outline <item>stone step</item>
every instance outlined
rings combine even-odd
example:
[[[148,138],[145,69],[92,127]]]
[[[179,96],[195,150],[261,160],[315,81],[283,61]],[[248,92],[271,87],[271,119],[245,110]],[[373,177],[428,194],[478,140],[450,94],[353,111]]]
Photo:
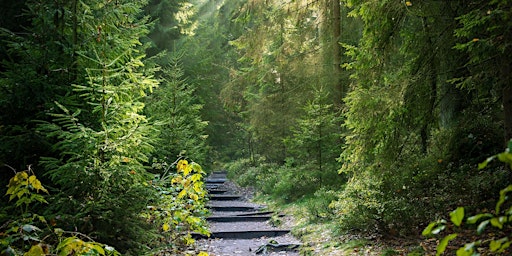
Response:
[[[237,200],[241,198],[241,195],[227,195],[221,194],[223,195],[218,194],[214,194],[209,196],[210,200],[221,201],[232,201]]]
[[[225,189],[219,189],[218,186],[216,188],[210,189],[207,188],[209,194],[223,194],[227,192],[227,190]]]
[[[251,212],[247,213],[237,214],[234,216],[249,216],[266,215],[271,215],[275,212],[271,211],[259,211],[255,212]]]
[[[213,206],[209,205],[211,206],[206,206],[210,209],[214,211],[218,211],[227,212],[231,211],[234,212],[255,211],[258,211],[259,209],[254,207],[248,206]]]
[[[207,221],[212,222],[261,222],[269,220],[273,216],[269,215],[265,215],[247,216],[239,216],[236,215],[232,216],[211,216],[207,218]]]
[[[209,238],[212,239],[218,238],[227,239],[251,239],[265,237],[275,237],[284,235],[290,232],[290,230],[279,230],[262,230],[240,231],[220,231],[212,232]],[[192,233],[192,237],[196,239],[205,238],[209,237],[196,233]]]
[[[205,184],[206,189],[208,190],[212,190],[219,189],[219,187],[223,184],[218,183],[220,184]]]
[[[227,178],[207,178],[206,180],[206,184],[222,184],[226,182],[227,180]]]

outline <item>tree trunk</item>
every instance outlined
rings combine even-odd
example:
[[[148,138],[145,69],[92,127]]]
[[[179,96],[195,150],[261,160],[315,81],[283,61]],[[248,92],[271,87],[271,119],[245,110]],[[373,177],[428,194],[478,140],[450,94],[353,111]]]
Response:
[[[505,86],[502,91],[503,104],[504,116],[504,129],[505,139],[507,143],[511,138],[512,140],[512,86]]]
[[[341,76],[342,72],[341,63],[341,47],[340,43],[341,39],[341,4],[339,0],[334,0],[336,1],[332,1],[332,28],[333,38],[332,42],[333,56],[333,75],[335,79],[336,92],[335,99],[335,106],[340,107],[342,103],[342,100],[346,92],[342,83]]]

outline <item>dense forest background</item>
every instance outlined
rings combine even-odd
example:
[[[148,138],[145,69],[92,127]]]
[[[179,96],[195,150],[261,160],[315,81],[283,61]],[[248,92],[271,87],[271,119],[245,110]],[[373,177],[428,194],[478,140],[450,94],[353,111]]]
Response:
[[[240,184],[252,186],[282,203],[305,201],[311,221],[334,221],[337,230],[347,232],[376,232],[402,236],[418,235],[428,222],[461,205],[468,206],[467,211],[491,209],[500,190],[510,183],[511,173],[501,164],[491,164],[489,169],[479,170],[476,164],[503,150],[512,137],[511,0],[404,1],[397,0],[289,1],[265,0],[161,0],[139,1],[120,0],[22,1],[3,0],[0,10],[0,90],[0,139],[0,192],[5,195],[15,172],[26,170],[38,177],[49,190],[48,205],[39,200],[29,207],[9,206],[9,197],[2,197],[0,215],[2,224],[12,216],[36,212],[66,230],[75,230],[127,253],[156,250],[162,245],[152,242],[156,236],[173,244],[188,243],[172,235],[164,216],[158,223],[148,211],[156,204],[169,204],[162,197],[188,188],[188,183],[165,182],[179,159],[200,163],[207,170],[225,168]],[[187,208],[187,225],[193,230],[201,229],[199,217],[205,211],[199,203],[191,210],[185,202],[171,209]],[[190,200],[199,202],[203,192],[191,190]]]

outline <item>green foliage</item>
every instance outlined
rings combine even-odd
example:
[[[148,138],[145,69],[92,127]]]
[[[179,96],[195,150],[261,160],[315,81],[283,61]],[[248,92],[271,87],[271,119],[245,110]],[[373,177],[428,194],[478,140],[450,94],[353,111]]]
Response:
[[[89,238],[77,232],[66,232],[59,228],[54,228],[52,223],[48,223],[45,217],[28,211],[28,207],[33,205],[36,202],[48,203],[42,195],[38,194],[39,191],[48,193],[41,183],[30,168],[26,171],[16,173],[14,177],[10,179],[7,194],[12,199],[17,198],[16,207],[20,204],[25,204],[25,209],[20,210],[17,214],[13,216],[5,223],[0,226],[0,252],[4,255],[18,255],[35,256],[52,254],[63,255],[106,255],[110,256],[121,255],[113,247],[92,241],[86,242],[76,236],[82,236]],[[37,226],[43,226],[43,229]]]
[[[144,68],[143,55],[139,53],[141,44],[139,38],[149,33],[144,20],[139,20],[140,9],[145,2],[94,2],[88,3],[80,1],[77,7],[83,14],[78,18],[82,24],[77,32],[87,41],[76,52],[77,65],[81,67],[80,80],[72,85],[75,102],[79,104],[71,104],[67,101],[54,102],[56,107],[50,114],[52,122],[41,123],[38,131],[55,141],[54,150],[59,157],[48,157],[43,160],[48,175],[60,190],[55,199],[57,203],[52,205],[51,210],[63,215],[67,223],[72,223],[83,233],[96,232],[98,241],[105,241],[124,251],[131,250],[135,251],[140,250],[145,240],[151,240],[152,232],[144,232],[146,225],[140,214],[145,208],[147,200],[155,195],[146,183],[149,178],[144,166],[153,150],[149,134],[155,132],[144,116],[140,114],[144,106],[142,99],[147,92],[157,86],[157,82],[152,76],[153,70]]]
[[[208,148],[206,144],[207,135],[205,135],[205,128],[208,123],[202,120],[200,115],[203,105],[198,103],[195,87],[185,81],[183,70],[181,67],[179,56],[167,56],[169,64],[163,67],[159,74],[161,81],[159,88],[155,89],[154,93],[147,97],[145,113],[159,126],[158,140],[154,143],[156,149],[153,157],[168,162],[181,155],[188,155],[204,162]]]
[[[16,173],[14,177],[10,179],[7,190],[6,195],[9,195],[9,202],[16,198],[15,206],[23,209],[23,213],[27,213],[29,205],[35,202],[48,203],[41,194],[33,193],[33,189],[37,192],[41,191],[48,193],[47,189],[43,187],[41,183],[34,174],[30,175],[28,174],[32,172],[29,166],[28,172],[25,171]]]
[[[465,216],[464,207],[459,207],[450,213],[450,223],[459,228],[465,219],[467,224],[476,227],[476,233],[480,236],[485,233],[491,233],[491,239],[480,239],[467,243],[458,249],[456,255],[474,255],[479,251],[478,247],[486,247],[492,253],[497,254],[510,253],[508,250],[512,242],[512,234],[505,234],[500,238],[500,233],[493,235],[494,229],[503,230],[508,233],[512,223],[512,209],[508,200],[508,195],[512,190],[512,185],[510,185],[500,191],[500,195],[498,201],[496,202],[494,211],[490,212],[481,212],[475,215],[469,216]],[[489,162],[496,158],[507,165],[512,169],[512,141],[511,139],[505,152],[490,157],[479,165],[479,169],[485,168]],[[422,235],[426,236],[437,235],[448,227],[448,222],[444,219],[432,222],[423,230]],[[444,253],[450,241],[455,239],[459,233],[452,233],[443,237],[437,248],[437,255]]]
[[[197,233],[205,235],[209,235],[209,230],[207,229],[206,216],[209,213],[206,207],[207,197],[207,192],[204,185],[204,178],[206,174],[199,164],[182,159],[177,162],[177,172],[172,172],[168,168],[164,174],[153,181],[152,185],[158,192],[158,200],[147,206],[148,211],[144,215],[147,219],[160,230],[161,240],[153,245],[152,255],[161,255],[176,254],[188,247],[194,244],[194,240],[191,236],[192,233]]]
[[[333,171],[338,169],[336,158],[339,156],[340,130],[339,124],[341,123],[339,115],[334,109],[333,105],[328,103],[328,94],[323,87],[315,90],[314,98],[304,107],[304,116],[298,119],[296,127],[293,128],[293,134],[287,138],[284,142],[288,149],[289,154],[289,158],[293,158],[293,164],[301,166],[307,166],[313,169],[307,172],[319,178],[319,185],[337,185],[337,183],[341,183],[341,179]]]
[[[72,1],[59,1],[52,4],[52,8],[48,8],[47,4],[29,0],[23,2],[20,9],[16,14],[15,22],[26,26],[15,28],[11,31],[8,27],[0,28],[0,35],[2,54],[6,56],[1,61],[0,87],[3,92],[0,96],[0,103],[4,106],[0,111],[0,137],[3,145],[0,149],[0,159],[16,169],[21,169],[30,164],[36,164],[40,155],[49,151],[50,143],[45,136],[37,133],[35,120],[50,120],[46,113],[53,108],[53,101],[60,100],[71,91],[69,85],[75,78],[72,38],[70,29],[71,15],[63,13],[58,14],[59,10],[69,10]],[[68,97],[66,101],[72,101],[72,97]],[[2,177],[4,181],[8,181],[8,177]],[[10,8],[15,6],[6,3]]]

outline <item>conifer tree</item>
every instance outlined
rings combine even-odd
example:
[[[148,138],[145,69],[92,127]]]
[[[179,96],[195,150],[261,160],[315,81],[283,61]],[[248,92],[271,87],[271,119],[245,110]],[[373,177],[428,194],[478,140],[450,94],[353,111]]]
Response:
[[[73,32],[80,44],[68,50],[75,50],[76,80],[73,84],[62,84],[73,91],[69,94],[55,102],[55,107],[50,114],[54,121],[41,125],[38,131],[51,137],[55,142],[54,149],[58,157],[43,158],[51,180],[58,186],[60,193],[55,196],[56,203],[52,205],[53,210],[61,215],[64,222],[74,225],[80,232],[96,234],[96,238],[113,245],[122,251],[136,251],[142,249],[142,243],[150,237],[151,231],[144,231],[144,221],[140,214],[145,208],[147,200],[151,198],[152,193],[145,183],[148,177],[144,165],[153,149],[148,136],[153,130],[141,112],[144,107],[141,99],[158,84],[152,77],[152,70],[145,69],[142,61],[144,54],[139,39],[148,33],[146,20],[139,17],[145,1],[112,1],[108,2],[91,0],[76,2],[77,28]],[[64,13],[75,11],[65,6]]]
[[[204,162],[207,151],[205,129],[207,122],[201,120],[200,112],[202,108],[201,104],[196,103],[197,99],[195,87],[185,81],[184,74],[180,62],[180,56],[167,56],[172,60],[164,61],[170,63],[162,68],[161,77],[161,84],[147,100],[147,107],[146,111],[151,119],[159,124],[160,131],[157,142],[158,142],[154,156],[159,159],[169,163],[174,161],[180,156],[186,156],[198,162]]]

